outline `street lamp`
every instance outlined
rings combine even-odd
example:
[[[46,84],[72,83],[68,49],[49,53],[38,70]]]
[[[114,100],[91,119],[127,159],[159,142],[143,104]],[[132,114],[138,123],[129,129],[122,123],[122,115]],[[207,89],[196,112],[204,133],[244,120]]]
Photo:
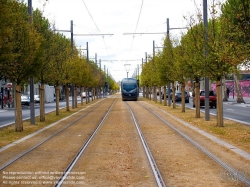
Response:
[[[127,79],[128,77],[128,75],[129,69],[131,65],[132,64],[124,64],[127,74]]]

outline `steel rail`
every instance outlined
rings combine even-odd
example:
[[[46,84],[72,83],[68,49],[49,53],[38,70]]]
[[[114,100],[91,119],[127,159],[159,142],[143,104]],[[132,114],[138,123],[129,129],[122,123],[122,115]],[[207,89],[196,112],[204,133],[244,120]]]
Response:
[[[94,110],[98,107],[104,103],[105,102],[101,102],[101,103],[89,111],[73,121],[60,130],[56,132],[36,145],[24,152],[19,155],[10,161],[6,164],[0,167],[0,171],[7,167],[19,159],[27,154],[33,150],[46,142],[52,138],[66,129],[84,117]],[[106,101],[105,99],[104,101]]]
[[[152,154],[140,129],[139,125],[131,108],[126,101],[126,104],[131,114],[135,124],[137,130],[139,135],[145,151],[147,156],[152,170],[156,180],[158,186],[161,187],[166,187],[166,185],[162,177],[155,161]]]
[[[199,149],[205,154],[208,156],[217,163],[221,166],[226,170],[231,173],[234,174],[234,178],[235,177],[248,186],[250,186],[250,180],[249,180],[239,172],[235,170],[227,164],[217,157],[212,153],[188,136],[172,125],[164,119],[151,109],[145,106],[138,102],[136,102],[140,105],[145,108],[152,113],[157,117],[163,121],[163,122],[174,130],[184,138],[192,144]]]
[[[64,180],[65,180],[72,169],[75,165],[78,160],[88,145],[94,136],[105,120],[112,108],[114,104],[117,99],[117,97],[113,102],[103,118],[100,122],[96,128],[87,140],[79,150],[78,152],[72,161],[65,170],[59,179],[55,184],[54,187],[59,187],[63,184]]]

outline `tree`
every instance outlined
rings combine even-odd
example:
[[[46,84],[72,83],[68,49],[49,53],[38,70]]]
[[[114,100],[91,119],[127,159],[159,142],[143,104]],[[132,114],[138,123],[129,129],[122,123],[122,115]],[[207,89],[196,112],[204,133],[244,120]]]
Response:
[[[223,27],[224,54],[224,58],[234,67],[236,67],[240,64],[245,64],[249,63],[250,40],[250,0],[227,0],[222,6],[221,11],[222,9],[221,20]],[[237,103],[244,103],[242,95],[239,89],[237,91]],[[237,68],[233,68],[236,70],[235,74],[237,72]]]
[[[10,6],[9,10],[7,14],[10,18],[2,21],[4,22],[6,34],[11,33],[8,35],[4,35],[2,40],[4,44],[2,48],[5,51],[1,51],[1,60],[3,60],[0,67],[4,73],[5,78],[6,77],[16,85],[14,88],[14,93],[16,93],[16,100],[14,101],[16,106],[15,115],[16,117],[15,130],[19,132],[23,130],[22,118],[21,95],[21,84],[28,82],[29,78],[36,76],[40,68],[40,62],[34,60],[38,48],[40,44],[40,38],[32,24],[29,24],[28,19],[29,21],[28,9],[26,5],[15,1],[10,1],[8,5]]]
[[[162,65],[164,70],[163,71],[161,74],[163,73],[164,79],[172,83],[172,88],[173,92],[172,95],[173,104],[173,108],[176,108],[175,101],[175,90],[174,81],[178,80],[177,79],[175,66],[174,51],[173,43],[170,38],[170,34],[169,36],[168,34],[164,41],[164,47],[162,53]],[[164,92],[164,104],[166,101],[166,95]],[[164,91],[165,93],[165,90]]]
[[[56,90],[56,115],[59,115],[59,85],[63,84],[66,78],[66,72],[67,62],[71,60],[72,60],[71,51],[71,43],[69,39],[62,35],[63,34],[55,33],[52,38],[51,49],[50,62],[49,60],[48,67],[49,65],[48,72],[46,78],[48,80],[50,80],[49,84],[54,85]]]
[[[49,68],[48,64],[50,63],[50,58],[52,50],[51,51],[51,46],[53,34],[52,30],[50,29],[50,25],[49,21],[45,18],[43,17],[42,12],[41,13],[38,9],[33,12],[33,23],[35,28],[37,32],[40,36],[40,39],[41,43],[36,54],[35,61],[37,61],[41,63],[41,67],[38,75],[35,80],[41,84],[39,88],[40,100],[40,122],[45,121],[45,108],[44,103],[45,105],[45,100],[44,95],[45,97],[45,92],[44,88],[46,83],[50,82],[51,81],[47,78],[48,76]]]

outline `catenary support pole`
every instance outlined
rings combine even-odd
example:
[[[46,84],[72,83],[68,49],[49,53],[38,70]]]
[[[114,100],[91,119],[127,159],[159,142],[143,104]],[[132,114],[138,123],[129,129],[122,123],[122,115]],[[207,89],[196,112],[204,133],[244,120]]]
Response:
[[[205,68],[207,68],[207,46],[208,38],[207,31],[208,27],[207,10],[207,0],[203,0],[203,12],[204,28],[205,45],[204,48],[205,64]],[[205,120],[208,121],[210,120],[209,107],[209,79],[206,74],[205,81]]]
[[[71,20],[71,28],[70,26],[71,30],[70,28],[71,36],[71,55],[73,61],[73,46],[74,48],[73,43],[73,20]],[[71,92],[72,98],[72,109],[76,108],[75,107],[75,97],[74,92],[75,86],[73,82],[72,84],[72,88]]]
[[[32,76],[30,79],[30,122],[31,124],[35,124],[35,114],[34,99],[34,79]],[[33,20],[32,17],[33,16],[32,9],[32,0],[28,0],[28,12],[30,16],[30,23],[31,25]]]

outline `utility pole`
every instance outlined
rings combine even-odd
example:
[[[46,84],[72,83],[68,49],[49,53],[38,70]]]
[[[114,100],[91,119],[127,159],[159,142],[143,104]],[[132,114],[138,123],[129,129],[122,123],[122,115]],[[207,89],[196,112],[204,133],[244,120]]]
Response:
[[[155,42],[153,39],[153,59],[152,59],[154,71],[155,71],[155,60],[154,62],[155,55]],[[156,87],[156,85],[153,86],[153,90],[154,94],[153,92],[154,96],[153,94],[153,99],[156,103],[157,101]]]
[[[143,95],[144,99],[145,97],[145,89],[144,85],[142,89]],[[144,62],[142,57],[142,69],[143,71]]]
[[[169,81],[167,85],[168,91],[169,92],[165,94],[168,94],[168,106],[170,107],[171,106],[170,95],[170,83]],[[167,18],[167,36],[169,40],[169,32],[170,28],[169,23],[169,18]]]
[[[129,69],[131,64],[124,64],[127,74],[127,79],[128,77]],[[127,66],[128,66],[128,67],[127,68]]]
[[[106,93],[106,97],[107,95],[109,86],[108,85],[109,80],[108,79],[108,67],[107,69],[107,82]]]
[[[95,62],[97,66],[97,53],[95,53]]]
[[[34,125],[35,123],[35,114],[34,99],[34,79],[32,76],[30,79],[30,123]],[[32,0],[28,0],[28,12],[30,16],[30,24],[32,24],[33,20],[32,15],[33,17],[32,8]]]
[[[103,93],[104,97],[106,96],[106,83],[107,85],[106,78],[106,68],[104,64],[104,81],[105,81]]]
[[[147,84],[146,87],[146,98],[149,99],[149,88]],[[148,60],[148,56],[146,51],[145,53],[145,64],[147,64]]]
[[[203,13],[204,27],[205,43],[204,49],[205,63],[205,68],[207,68],[207,47],[208,37],[207,33],[208,27],[207,8],[207,0],[203,0]],[[206,74],[205,81],[205,120],[208,121],[210,120],[209,107],[209,79]]]
[[[71,28],[70,26],[71,30],[70,28],[71,36],[71,55],[73,61],[73,52],[74,54],[73,47],[74,49],[73,42],[73,20],[71,20]],[[72,109],[76,108],[75,107],[75,93],[74,95],[75,91],[75,86],[73,82],[72,85]]]
[[[89,51],[88,42],[86,42],[86,47],[87,55],[86,53],[87,57],[85,58],[87,58],[87,62],[89,65]],[[89,91],[89,86],[87,90],[86,89],[87,94],[87,98],[86,99],[88,103],[90,102]]]
[[[103,60],[99,59],[100,71],[100,77],[102,73],[102,61]],[[101,87],[100,89],[100,93],[99,97],[101,98]]]

